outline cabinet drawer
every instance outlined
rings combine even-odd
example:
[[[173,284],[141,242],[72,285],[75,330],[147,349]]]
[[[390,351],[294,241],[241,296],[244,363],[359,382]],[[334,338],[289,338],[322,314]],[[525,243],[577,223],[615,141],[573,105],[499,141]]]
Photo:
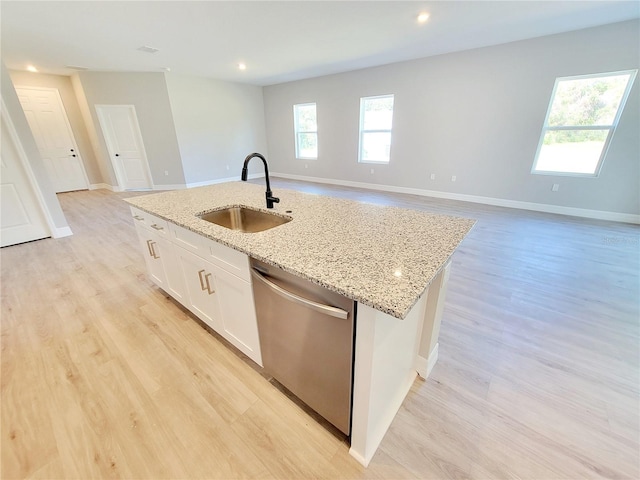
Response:
[[[208,238],[172,223],[169,223],[169,229],[171,233],[171,239],[173,243],[187,250],[216,265],[246,281],[250,281],[250,275],[248,259],[247,255]]]
[[[169,227],[173,243],[191,252],[201,255],[203,255],[202,236],[189,230],[178,226],[170,222]]]
[[[222,244],[204,237],[201,237],[203,251],[201,254],[204,258],[230,273],[250,283],[250,270],[248,256],[245,254]]]
[[[168,222],[153,215],[130,206],[131,210],[132,216],[137,225],[142,226],[148,229],[151,229],[156,232],[161,236],[168,237]]]

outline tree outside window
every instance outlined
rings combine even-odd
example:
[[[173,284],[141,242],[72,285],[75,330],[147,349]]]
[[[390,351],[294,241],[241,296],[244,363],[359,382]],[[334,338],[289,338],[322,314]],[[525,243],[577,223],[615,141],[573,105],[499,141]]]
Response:
[[[600,169],[637,71],[638,70],[581,76],[557,78],[540,139],[532,172],[537,173],[564,174],[593,176],[597,175]]]

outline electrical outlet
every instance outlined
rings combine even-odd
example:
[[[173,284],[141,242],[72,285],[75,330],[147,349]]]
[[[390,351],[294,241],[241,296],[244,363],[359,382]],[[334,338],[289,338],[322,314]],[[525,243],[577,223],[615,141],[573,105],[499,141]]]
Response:
[[[169,174],[168,170],[165,170],[164,172],[165,176],[168,176]]]
[[[559,184],[553,184],[551,189],[553,192],[557,192],[559,189]]]
[[[451,177],[451,182],[455,182],[457,178],[457,177],[458,176],[454,175],[452,176]]]
[[[226,165],[226,170],[229,171],[230,169],[229,165]]]
[[[374,170],[373,167],[370,171],[371,174],[374,174]]]
[[[432,180],[435,180],[436,176],[433,172],[430,176],[431,181]]]
[[[307,169],[308,168],[308,164],[305,164],[304,168]]]

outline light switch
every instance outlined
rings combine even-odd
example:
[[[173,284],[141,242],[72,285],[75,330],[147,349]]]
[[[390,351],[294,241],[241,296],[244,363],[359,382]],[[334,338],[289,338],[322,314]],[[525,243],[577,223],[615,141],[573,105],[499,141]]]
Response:
[[[557,192],[559,189],[559,184],[553,184],[552,186],[552,190],[553,192]]]
[[[436,176],[433,172],[430,176],[431,181],[432,180],[435,180]]]

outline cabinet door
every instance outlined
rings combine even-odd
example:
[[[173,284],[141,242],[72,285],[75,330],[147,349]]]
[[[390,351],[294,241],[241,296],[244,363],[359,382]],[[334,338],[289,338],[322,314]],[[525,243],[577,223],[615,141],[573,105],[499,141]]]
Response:
[[[157,236],[155,242],[158,245],[154,247],[162,263],[166,277],[165,278],[164,290],[172,296],[176,300],[186,307],[189,306],[185,291],[183,272],[176,254],[177,249],[168,239]]]
[[[162,260],[163,256],[157,235],[137,225],[136,228],[147,268],[148,274],[152,281],[162,288],[166,290],[166,272],[165,272]]]
[[[220,331],[220,316],[214,274],[214,266],[197,256],[179,247],[176,247],[176,252],[180,266],[184,275],[185,289],[188,297],[189,309],[208,325],[219,333]]]
[[[257,323],[252,291],[250,283],[220,268],[216,268],[215,273],[216,285],[218,293],[221,318],[221,329],[219,333],[256,363],[262,366],[262,360],[260,348]]]

